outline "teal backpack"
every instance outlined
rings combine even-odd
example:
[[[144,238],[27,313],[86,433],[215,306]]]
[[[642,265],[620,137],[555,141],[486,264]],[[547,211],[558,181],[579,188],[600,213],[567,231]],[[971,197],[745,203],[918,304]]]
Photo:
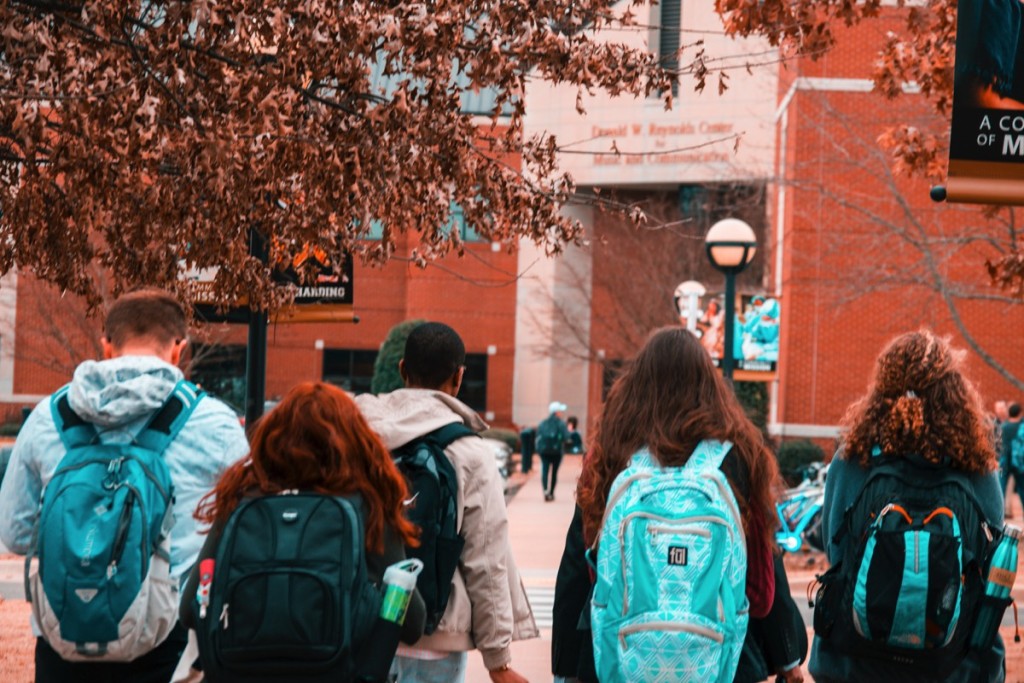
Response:
[[[748,602],[745,594],[746,548],[739,509],[729,484],[719,467],[732,445],[728,442],[702,441],[683,467],[660,467],[650,453],[641,449],[612,485],[598,542],[595,585],[591,609],[595,663],[601,683],[671,681],[699,681],[703,683],[731,683],[735,675],[748,623]]]
[[[32,546],[26,558],[26,591],[43,638],[66,661],[130,661],[158,646],[167,636],[177,621],[178,585],[170,577],[170,531],[173,524],[173,484],[162,454],[190,417],[203,392],[183,379],[134,440],[128,443],[102,443],[95,427],[71,411],[65,387],[52,396],[50,404],[56,428],[67,451],[44,490],[41,512]]]

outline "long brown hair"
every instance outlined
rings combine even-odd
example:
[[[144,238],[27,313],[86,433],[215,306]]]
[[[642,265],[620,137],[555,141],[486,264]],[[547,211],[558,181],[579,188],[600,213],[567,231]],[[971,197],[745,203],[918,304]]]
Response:
[[[208,523],[224,523],[245,495],[266,495],[292,489],[335,495],[359,493],[365,504],[367,550],[383,552],[385,525],[392,527],[407,545],[416,545],[417,529],[402,516],[403,500],[409,495],[405,482],[378,436],[373,432],[353,401],[341,390],[329,384],[307,382],[294,387],[274,409],[259,421],[252,436],[250,454],[226,470],[213,490],[201,500],[195,518]]]
[[[866,467],[876,446],[887,456],[919,455],[932,463],[947,463],[953,468],[972,473],[991,471],[998,465],[982,402],[975,388],[962,372],[964,352],[951,348],[948,340],[937,336],[927,329],[901,335],[891,341],[878,357],[872,382],[867,394],[849,407],[843,421],[847,431],[843,457]]]
[[[586,459],[577,494],[584,518],[585,535],[589,539],[596,538],[613,481],[639,449],[646,446],[663,466],[679,466],[685,464],[700,441],[710,439],[732,442],[747,477],[747,491],[738,490],[735,482],[730,482],[739,502],[747,530],[753,525],[771,531],[778,522],[774,507],[774,490],[778,472],[775,460],[758,428],[749,420],[734,393],[716,369],[709,355],[693,334],[681,327],[667,327],[654,332],[632,362],[611,388],[596,430],[592,451]],[[764,540],[770,544],[769,533]]]

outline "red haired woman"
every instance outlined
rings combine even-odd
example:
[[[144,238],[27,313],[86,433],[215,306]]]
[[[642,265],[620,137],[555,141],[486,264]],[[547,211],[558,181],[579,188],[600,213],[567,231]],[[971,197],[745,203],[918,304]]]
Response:
[[[181,599],[181,620],[191,628],[202,627],[196,613],[204,609],[196,597],[204,560],[224,556],[218,552],[222,534],[233,512],[253,498],[284,496],[298,492],[348,497],[359,502],[365,545],[366,570],[368,581],[379,586],[386,567],[405,559],[404,546],[416,544],[417,529],[403,517],[403,502],[407,496],[407,488],[390,455],[353,402],[343,391],[326,383],[304,383],[294,387],[274,409],[259,421],[253,434],[250,455],[225,471],[214,490],[199,502],[196,518],[213,526]],[[422,635],[425,618],[425,606],[418,592],[414,592],[400,634],[401,641],[412,644]],[[296,579],[272,584],[283,591],[282,600],[311,602],[311,591],[299,589]],[[334,545],[335,538],[326,538],[313,547],[304,546],[293,553],[300,561],[314,561]],[[273,679],[265,670],[251,676],[231,679],[261,681]],[[356,658],[365,651],[357,641],[351,647]],[[284,542],[278,534],[266,543],[274,547]],[[233,624],[242,618],[232,604]],[[279,680],[305,680],[300,676],[290,674]],[[267,534],[279,533],[268,519]],[[224,584],[213,581],[213,590]],[[319,609],[314,600],[308,609]],[[303,518],[294,528],[308,523]],[[265,584],[269,593],[272,577]],[[214,572],[223,571],[218,562]],[[267,568],[268,577],[276,569]]]

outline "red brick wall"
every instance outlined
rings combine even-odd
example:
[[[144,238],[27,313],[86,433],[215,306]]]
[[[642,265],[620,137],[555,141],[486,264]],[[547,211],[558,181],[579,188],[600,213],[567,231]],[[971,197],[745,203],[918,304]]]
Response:
[[[837,425],[847,406],[865,392],[876,355],[894,335],[926,326],[952,336],[955,346],[969,348],[954,315],[931,285],[935,281],[926,256],[910,243],[972,232],[964,226],[983,225],[977,207],[931,203],[926,182],[886,178],[889,161],[875,141],[890,126],[905,123],[940,132],[947,125],[918,94],[888,101],[875,93],[798,91],[788,110],[785,175],[787,182],[785,265],[783,272],[782,359],[780,364],[779,421],[783,423]],[[1024,377],[1024,306],[990,301],[960,301],[957,312],[978,345],[1019,378]],[[893,23],[879,20],[841,33],[838,48],[820,62],[803,61],[789,67],[802,77],[870,79],[877,46]],[[1002,294],[989,286],[984,263],[997,252],[979,242],[954,248],[932,249],[936,271],[955,288],[975,288],[982,296],[995,297]],[[1010,383],[984,362],[975,349],[967,355],[967,373],[975,380],[987,404],[1001,398],[1022,396]]]

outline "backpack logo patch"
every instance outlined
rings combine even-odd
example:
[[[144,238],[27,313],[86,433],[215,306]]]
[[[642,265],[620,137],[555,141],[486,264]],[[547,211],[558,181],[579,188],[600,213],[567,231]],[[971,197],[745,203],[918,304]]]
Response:
[[[82,602],[87,604],[91,602],[95,597],[98,593],[98,589],[75,589],[75,594]]]
[[[687,566],[687,547],[675,546],[671,546],[668,550],[668,564],[671,566]]]

